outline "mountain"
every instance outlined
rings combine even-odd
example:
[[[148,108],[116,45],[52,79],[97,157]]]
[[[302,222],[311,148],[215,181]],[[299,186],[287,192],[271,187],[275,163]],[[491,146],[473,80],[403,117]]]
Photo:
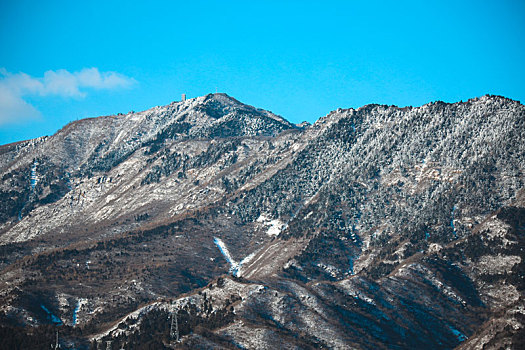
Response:
[[[336,109],[313,124],[295,125],[268,111],[248,106],[224,94],[212,94],[137,113],[86,119],[71,123],[52,136],[0,146],[0,248],[1,252],[0,321],[4,349],[20,343],[26,348],[50,347],[58,328],[62,346],[99,349],[111,340],[113,348],[355,348],[359,349],[404,348],[476,349],[519,348],[525,343],[524,263],[525,231],[525,107],[516,101],[497,96],[486,96],[452,104],[436,102],[419,107],[368,105],[358,109]]]

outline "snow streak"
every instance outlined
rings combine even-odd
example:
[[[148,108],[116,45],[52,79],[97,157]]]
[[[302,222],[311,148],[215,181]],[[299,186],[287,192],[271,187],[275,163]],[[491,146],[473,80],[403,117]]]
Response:
[[[41,303],[41,308],[45,311],[50,318],[52,322],[53,323],[57,325],[62,325],[63,323],[60,318],[55,315],[48,309],[42,304]]]
[[[236,262],[232,257],[224,242],[220,238],[214,237],[214,242],[217,246],[227,261],[230,265],[229,273],[236,277],[241,277],[241,267],[245,264],[252,260],[256,253],[252,253],[244,258],[240,262]]]

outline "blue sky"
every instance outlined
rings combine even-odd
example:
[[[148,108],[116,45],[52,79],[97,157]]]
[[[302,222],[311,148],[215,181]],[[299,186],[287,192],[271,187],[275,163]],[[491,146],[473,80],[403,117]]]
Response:
[[[243,102],[272,111],[294,122],[313,121],[337,108],[359,107],[368,103],[418,105],[437,100],[453,102],[489,93],[525,101],[525,2],[520,0],[478,1],[447,0],[405,1],[189,1],[42,1],[6,0],[0,2],[0,144],[52,134],[71,120],[145,109],[178,100],[183,92],[192,97],[218,91],[227,93]]]

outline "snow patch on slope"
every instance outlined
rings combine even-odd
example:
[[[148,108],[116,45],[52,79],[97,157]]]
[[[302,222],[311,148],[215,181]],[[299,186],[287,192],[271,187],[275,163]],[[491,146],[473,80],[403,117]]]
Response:
[[[267,230],[267,235],[270,236],[277,236],[281,233],[285,226],[285,224],[278,219],[274,219],[272,220],[263,215],[260,215],[258,219],[256,221],[268,227]]]

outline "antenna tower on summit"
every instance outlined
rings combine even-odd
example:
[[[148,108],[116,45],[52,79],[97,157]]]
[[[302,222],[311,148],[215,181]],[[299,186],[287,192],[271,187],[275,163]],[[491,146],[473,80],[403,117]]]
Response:
[[[186,99],[186,94],[182,94],[181,99],[181,101],[185,101]]]

